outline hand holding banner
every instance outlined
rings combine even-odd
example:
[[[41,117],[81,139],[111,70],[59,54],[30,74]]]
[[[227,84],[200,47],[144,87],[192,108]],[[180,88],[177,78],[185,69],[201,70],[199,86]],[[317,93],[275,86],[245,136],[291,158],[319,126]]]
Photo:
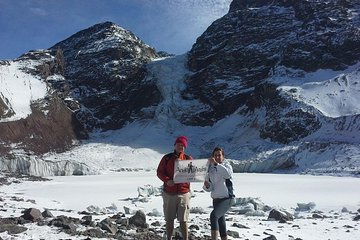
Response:
[[[194,182],[202,182],[206,179],[205,178],[208,168],[208,159],[198,159],[194,160],[179,160],[175,161],[174,177],[173,178],[175,183]]]

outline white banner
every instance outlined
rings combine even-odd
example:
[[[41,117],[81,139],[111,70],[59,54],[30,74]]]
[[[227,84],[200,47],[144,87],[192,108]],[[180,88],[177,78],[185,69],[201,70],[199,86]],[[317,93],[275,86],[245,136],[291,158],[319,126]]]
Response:
[[[179,160],[175,161],[174,177],[173,178],[175,183],[194,182],[202,182],[206,179],[205,178],[208,168],[208,159],[195,159],[191,160]]]

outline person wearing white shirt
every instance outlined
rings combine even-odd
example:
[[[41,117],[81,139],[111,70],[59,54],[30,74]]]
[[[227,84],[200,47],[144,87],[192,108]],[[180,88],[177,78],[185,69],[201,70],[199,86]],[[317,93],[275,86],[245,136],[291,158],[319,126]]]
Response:
[[[231,180],[233,171],[232,167],[229,162],[225,159],[224,155],[224,151],[221,147],[217,147],[213,150],[212,155],[209,159],[209,166],[207,174],[204,183],[203,189],[206,191],[211,192],[211,196],[213,200],[213,210],[210,215],[211,233],[211,240],[217,240],[219,233],[220,233],[221,240],[227,240],[227,235],[225,217],[226,213],[234,203],[234,196],[232,182]]]

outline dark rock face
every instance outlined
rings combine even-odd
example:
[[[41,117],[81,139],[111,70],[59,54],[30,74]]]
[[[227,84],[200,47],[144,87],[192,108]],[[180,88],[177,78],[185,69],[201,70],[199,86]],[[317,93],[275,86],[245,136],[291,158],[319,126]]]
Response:
[[[153,116],[153,112],[150,111],[151,106],[157,105],[161,99],[160,94],[154,82],[146,80],[147,71],[145,64],[159,56],[154,49],[144,43],[130,32],[110,22],[95,25],[87,29],[80,31],[67,39],[53,46],[52,50],[62,52],[64,61],[64,75],[66,79],[66,83],[72,96],[80,103],[81,107],[77,113],[77,118],[89,129],[95,128],[110,129],[114,129],[122,127],[125,122],[138,118],[149,118]],[[59,90],[64,83],[57,82],[52,85]],[[140,112],[144,108],[148,108],[146,112]]]
[[[73,114],[57,96],[50,96],[48,99],[40,100],[31,104],[32,114],[26,118],[11,122],[4,122],[0,123],[1,139],[6,143],[21,143],[21,147],[28,152],[32,152],[36,154],[42,154],[51,151],[56,151],[61,152],[72,147],[72,139],[80,139],[86,137],[86,133],[82,131],[82,127]],[[5,147],[0,149],[1,154],[6,155],[10,149]],[[45,104],[49,110],[47,115],[45,115],[42,108]]]
[[[30,106],[32,113],[25,118],[18,120],[6,122],[0,122],[1,139],[3,143],[0,147],[0,151],[1,155],[10,159],[15,157],[10,152],[13,147],[8,147],[13,143],[17,144],[16,148],[22,149],[29,154],[33,153],[37,155],[45,153],[50,151],[61,152],[70,148],[74,139],[82,139],[87,137],[87,134],[80,123],[75,116],[73,111],[67,107],[61,95],[49,86],[46,97],[32,102]],[[49,75],[60,74],[58,59],[52,56],[50,51],[31,51],[14,60],[14,62],[19,62],[23,67],[21,70],[27,73],[39,77],[41,81],[45,81]],[[7,104],[3,105],[0,97],[0,118],[6,118],[13,114],[12,109],[5,109]]]
[[[269,81],[277,67],[281,66],[287,68],[307,72],[323,69],[342,70],[347,66],[355,63],[360,57],[360,32],[358,28],[358,17],[354,14],[359,7],[349,1],[333,1],[257,0],[253,1],[241,0],[234,0],[231,5],[229,13],[222,18],[214,22],[197,40],[188,55],[188,65],[193,74],[187,78],[188,88],[183,92],[183,96],[198,99],[210,108],[199,113],[193,113],[191,120],[182,119],[186,124],[195,125],[210,125],[239,109],[241,114],[248,114],[257,109],[265,108],[267,121],[259,130],[264,138],[268,137],[275,141],[284,143],[301,138],[317,130],[320,126],[316,116],[316,111],[309,109],[306,113],[299,110],[291,110],[292,103],[279,94],[274,84]],[[284,134],[279,131],[283,128],[287,129]]]
[[[7,100],[6,98],[4,99],[3,100],[1,96],[0,99],[0,118],[6,118],[10,117],[14,115],[14,113],[13,109],[9,108],[9,106],[5,103]]]

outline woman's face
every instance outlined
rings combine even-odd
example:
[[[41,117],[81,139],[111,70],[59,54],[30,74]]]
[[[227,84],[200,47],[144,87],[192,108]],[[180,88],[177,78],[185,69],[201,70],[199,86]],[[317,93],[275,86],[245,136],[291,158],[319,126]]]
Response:
[[[222,151],[218,150],[220,151],[215,151],[213,155],[214,159],[215,157],[216,162],[221,163],[224,159],[224,155],[223,157]]]

